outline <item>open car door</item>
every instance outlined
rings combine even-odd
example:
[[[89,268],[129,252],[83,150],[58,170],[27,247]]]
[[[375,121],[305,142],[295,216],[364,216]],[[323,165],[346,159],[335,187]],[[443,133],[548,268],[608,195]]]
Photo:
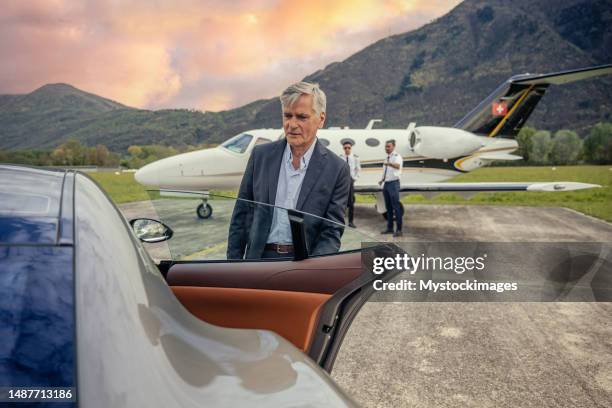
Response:
[[[373,274],[369,268],[369,257],[402,252],[393,243],[383,243],[357,230],[332,221],[294,210],[286,210],[266,204],[217,196],[207,196],[208,204],[215,207],[214,216],[201,220],[193,210],[202,199],[200,193],[174,192],[169,196],[153,193],[152,200],[158,219],[173,230],[172,240],[159,244],[148,244],[149,251],[155,259],[165,252],[169,259],[159,259],[159,266],[169,286],[180,301],[192,314],[209,323],[224,327],[271,330],[286,339],[309,356],[326,371],[330,372],[344,337],[356,315],[374,291],[373,280],[389,280],[401,271],[396,271],[381,276]],[[236,206],[247,214],[247,235],[262,232],[248,229],[257,227],[257,217],[272,217],[274,212],[291,226],[295,252],[275,259],[227,259],[228,235],[231,218]],[[339,237],[338,248],[316,255],[307,243],[313,225],[319,230],[333,230]]]

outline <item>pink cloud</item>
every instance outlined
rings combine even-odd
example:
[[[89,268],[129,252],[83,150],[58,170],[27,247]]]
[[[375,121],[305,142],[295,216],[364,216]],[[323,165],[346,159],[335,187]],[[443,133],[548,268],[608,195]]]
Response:
[[[315,0],[302,4],[287,0],[226,2],[175,1],[83,2],[64,0],[21,2],[10,0],[0,10],[0,93],[26,93],[46,83],[64,82],[132,106],[147,108],[176,107],[216,110],[238,106],[251,101],[276,95],[287,85],[332,62],[343,59],[380,38],[414,29],[447,12],[459,0],[431,1]]]

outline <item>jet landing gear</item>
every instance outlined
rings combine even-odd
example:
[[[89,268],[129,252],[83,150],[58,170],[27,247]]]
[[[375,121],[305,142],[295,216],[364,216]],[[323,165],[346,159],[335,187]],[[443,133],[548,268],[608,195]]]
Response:
[[[213,209],[211,205],[207,203],[207,199],[202,199],[202,203],[197,207],[196,212],[199,218],[202,219],[206,219],[210,218],[213,212]]]

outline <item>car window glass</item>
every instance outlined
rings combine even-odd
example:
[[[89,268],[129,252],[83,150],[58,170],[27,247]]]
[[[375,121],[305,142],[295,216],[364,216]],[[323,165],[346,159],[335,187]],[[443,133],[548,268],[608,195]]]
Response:
[[[49,215],[52,200],[51,197],[39,194],[6,192],[0,192],[0,215]]]
[[[32,168],[22,168],[17,172],[10,166],[0,166],[0,216],[31,216],[54,217],[59,216],[60,202],[64,172],[54,172],[44,171]]]
[[[233,152],[238,153],[244,153],[247,149],[250,143],[254,136],[247,134],[240,134],[224,142],[221,146]]]
[[[0,326],[2,335],[0,342],[0,383],[5,387],[74,387],[76,380],[76,358],[74,300],[74,277],[72,269],[73,250],[71,246],[39,246],[35,245],[15,246],[1,245],[0,250],[0,272],[1,277],[0,294]],[[7,406],[33,406],[37,404],[16,404]]]
[[[290,228],[288,210],[267,204],[214,195],[209,195],[205,204],[201,201],[204,195],[196,193],[180,192],[168,193],[150,192],[157,218],[173,230],[173,237],[161,246],[167,246],[172,261],[241,259],[239,254],[249,259],[262,259],[258,252],[251,248],[254,241],[265,245],[270,233],[265,231],[266,227],[271,229],[271,221],[275,216],[277,223]],[[344,226],[341,222],[337,222],[301,212],[294,212],[303,219],[307,240],[310,244],[309,251],[310,256],[331,254],[360,249],[363,242],[373,242],[378,240],[356,229]],[[199,205],[208,205],[212,210],[212,214],[207,218],[200,218],[196,210]],[[282,234],[275,237],[275,242],[283,244],[290,244],[283,239]],[[328,239],[320,239],[321,231],[325,231],[325,237],[331,234],[338,238]],[[235,223],[239,218],[238,228],[229,226],[236,211]],[[147,249],[154,248],[159,244],[143,244]],[[242,246],[237,249],[235,240],[242,240]],[[156,260],[161,257],[151,254]]]

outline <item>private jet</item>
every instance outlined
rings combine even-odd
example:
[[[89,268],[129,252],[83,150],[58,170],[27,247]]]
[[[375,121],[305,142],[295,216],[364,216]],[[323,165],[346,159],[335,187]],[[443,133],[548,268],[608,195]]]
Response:
[[[592,184],[572,182],[489,182],[463,183],[445,182],[460,174],[469,172],[494,162],[520,160],[521,156],[512,154],[519,147],[515,138],[550,85],[560,85],[612,73],[612,64],[547,74],[520,74],[509,78],[452,127],[418,126],[413,122],[405,129],[375,129],[374,125],[381,119],[371,119],[365,129],[355,129],[334,127],[318,130],[318,140],[336,154],[342,154],[342,144],[347,140],[353,142],[353,153],[359,156],[362,168],[360,177],[355,184],[355,193],[374,193],[377,197],[376,208],[380,214],[387,214],[381,189],[378,183],[383,171],[385,140],[396,139],[396,151],[403,157],[403,169],[401,177],[401,194],[452,192],[464,194],[487,191],[567,191],[598,187]],[[143,167],[135,173],[136,180],[143,185],[157,188],[170,195],[184,191],[201,193],[202,203],[195,209],[199,218],[209,218],[212,214],[213,208],[208,202],[208,190],[238,190],[251,151],[255,146],[284,138],[283,129],[257,129],[240,133],[216,147],[182,154],[156,161]]]

